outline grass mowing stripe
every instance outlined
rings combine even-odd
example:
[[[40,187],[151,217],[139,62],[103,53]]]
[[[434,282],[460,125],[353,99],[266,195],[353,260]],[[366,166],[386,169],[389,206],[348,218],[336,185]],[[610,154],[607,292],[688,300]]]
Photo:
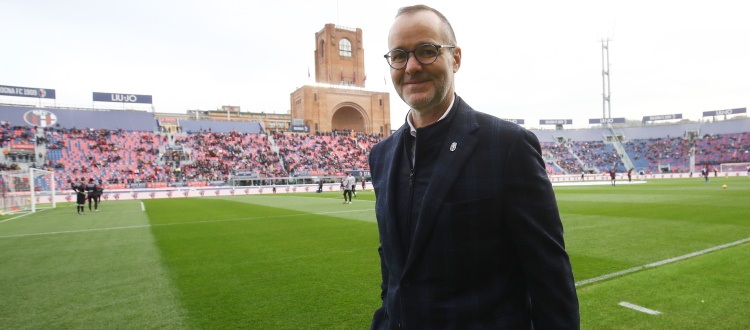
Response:
[[[324,214],[344,219],[362,221],[376,223],[374,208],[375,200],[375,193],[368,191],[358,192],[358,197],[353,199],[352,204],[342,204],[342,197],[340,192],[329,192],[310,194],[295,194],[254,196],[250,198],[233,197],[225,196],[224,199],[238,201],[245,203],[274,207],[314,214]],[[365,212],[340,212],[331,210],[346,210],[367,211]]]
[[[107,211],[84,216],[74,213],[72,208],[60,208],[30,215],[23,220],[4,224],[0,228],[1,233],[39,230],[43,228],[89,228],[76,230],[80,235],[28,235],[24,237],[8,237],[0,241],[0,324],[6,329],[124,329],[187,328],[183,318],[185,313],[176,297],[177,290],[170,281],[166,269],[162,264],[154,237],[147,226],[139,225],[148,221],[144,212],[130,212],[134,203],[125,201],[102,204]],[[106,225],[128,225],[137,229],[124,231],[104,230],[95,227]]]
[[[153,223],[197,223],[192,219],[212,216],[216,218],[239,218],[248,214],[256,215],[257,221],[213,221],[205,225],[155,226],[151,228],[173,281],[180,291],[179,298],[188,311],[189,325],[194,328],[313,329],[354,329],[366,327],[379,303],[379,276],[377,248],[377,230],[374,223],[347,221],[325,215],[304,213],[289,215],[294,210],[253,204],[260,201],[283,202],[284,198],[263,198],[216,199],[200,199],[187,202],[163,201],[147,201],[147,211]],[[296,197],[286,202],[295,205]],[[353,210],[339,210],[331,213],[349,212]]]

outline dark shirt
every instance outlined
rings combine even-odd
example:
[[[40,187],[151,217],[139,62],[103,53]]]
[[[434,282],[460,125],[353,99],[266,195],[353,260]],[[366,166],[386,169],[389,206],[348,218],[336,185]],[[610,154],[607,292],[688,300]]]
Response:
[[[439,148],[443,143],[456,111],[451,111],[446,118],[428,126],[417,129],[417,137],[412,137],[407,126],[404,136],[404,153],[401,157],[399,171],[399,185],[404,188],[398,190],[397,205],[397,213],[399,217],[401,239],[404,248],[408,250],[416,228],[423,197],[433,175],[434,164],[439,155]],[[416,141],[414,164],[412,164],[412,147]]]

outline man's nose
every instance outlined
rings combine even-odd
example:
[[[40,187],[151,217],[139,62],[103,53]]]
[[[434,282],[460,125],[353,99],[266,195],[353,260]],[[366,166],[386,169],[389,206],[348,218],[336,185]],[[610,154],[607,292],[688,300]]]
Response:
[[[411,74],[412,72],[416,72],[421,71],[422,67],[423,64],[418,61],[415,54],[413,53],[409,53],[410,58],[408,58],[406,67],[404,69],[407,74]]]

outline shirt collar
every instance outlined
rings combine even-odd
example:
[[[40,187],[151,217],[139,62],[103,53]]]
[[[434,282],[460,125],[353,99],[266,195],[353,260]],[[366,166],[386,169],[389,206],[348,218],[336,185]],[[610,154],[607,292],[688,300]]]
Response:
[[[416,137],[416,129],[413,124],[409,115],[412,110],[411,108],[407,114],[407,115],[406,119],[410,129],[410,135],[414,137]],[[455,95],[454,95],[451,102],[449,106],[442,116],[438,119],[438,122],[443,119],[447,117],[448,114],[451,110],[455,101]]]

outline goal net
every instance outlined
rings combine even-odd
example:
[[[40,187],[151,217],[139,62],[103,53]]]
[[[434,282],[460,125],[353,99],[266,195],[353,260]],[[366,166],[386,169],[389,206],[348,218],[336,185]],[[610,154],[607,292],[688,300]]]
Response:
[[[750,163],[746,162],[743,163],[724,163],[720,164],[720,169],[719,169],[722,173],[727,172],[747,172],[749,165],[750,167]]]
[[[2,194],[2,200],[0,203],[0,209],[3,214],[25,212],[35,212],[40,209],[56,207],[55,196],[55,189],[54,172],[37,169],[31,169],[27,170],[13,171],[8,171],[0,172],[0,194]]]

